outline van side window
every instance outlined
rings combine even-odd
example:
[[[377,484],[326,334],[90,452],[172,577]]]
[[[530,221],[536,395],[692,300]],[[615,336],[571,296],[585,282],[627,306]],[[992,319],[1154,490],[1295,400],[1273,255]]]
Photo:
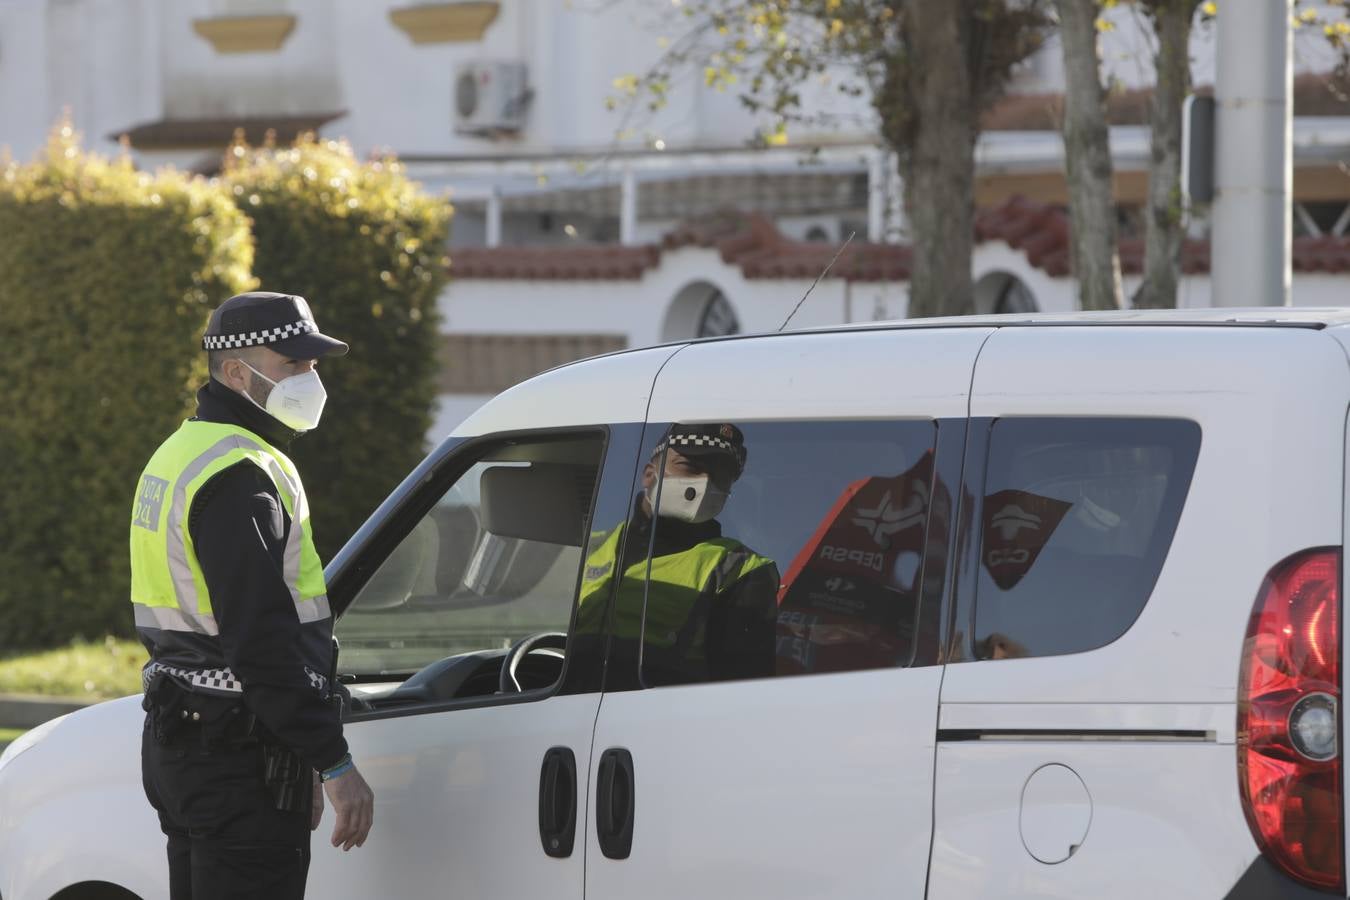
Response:
[[[979,572],[976,592],[973,657],[981,660],[1065,654],[1095,649],[1114,641],[1129,629],[1147,603],[1171,543],[1189,487],[1200,443],[1200,426],[1185,420],[1135,419],[1006,418],[992,423],[983,502],[979,523]]]
[[[359,589],[338,625],[343,671],[365,682],[403,682],[397,689],[372,697],[377,708],[496,695],[505,649],[527,637],[552,633],[552,640],[521,659],[516,683],[520,690],[543,689],[558,682],[566,655],[573,653],[569,631],[594,494],[606,445],[603,433],[513,438],[483,447]],[[626,495],[629,474],[625,470],[621,481]]]
[[[921,568],[929,515],[936,424],[930,421],[885,422],[693,423],[672,425],[642,457],[622,560],[591,554],[585,577],[616,572],[622,577],[613,622],[615,641],[640,644],[642,684],[649,686],[823,673],[907,665],[913,653],[918,616]]]

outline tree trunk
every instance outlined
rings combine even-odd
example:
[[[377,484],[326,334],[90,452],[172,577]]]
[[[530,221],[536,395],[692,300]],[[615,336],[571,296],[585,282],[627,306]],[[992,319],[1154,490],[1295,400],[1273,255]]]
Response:
[[[1096,21],[1100,10],[1098,0],[1054,0],[1060,21],[1060,34],[1065,66],[1066,95],[1063,131],[1070,203],[1071,243],[1071,266],[1079,285],[1080,308],[1087,310],[1116,309],[1122,305],[1121,273],[1116,238],[1116,213],[1112,189],[1112,168],[1098,55]]]
[[[1144,278],[1133,298],[1133,306],[1141,308],[1172,308],[1176,306],[1184,234],[1181,186],[1181,161],[1183,104],[1190,87],[1190,68],[1188,47],[1191,24],[1199,0],[1152,0],[1147,4],[1157,35],[1156,85],[1150,109],[1151,145],[1148,204],[1146,214],[1145,265]]]
[[[910,284],[909,316],[963,315],[974,312],[972,270],[974,215],[974,146],[978,128],[978,116],[969,67],[958,63],[968,58],[971,13],[969,0],[913,0],[908,5],[908,56],[895,63],[904,70],[895,77],[904,84],[900,90],[886,92],[892,101],[908,105],[900,116],[907,124],[907,135],[887,134],[893,147],[899,151],[913,256]]]

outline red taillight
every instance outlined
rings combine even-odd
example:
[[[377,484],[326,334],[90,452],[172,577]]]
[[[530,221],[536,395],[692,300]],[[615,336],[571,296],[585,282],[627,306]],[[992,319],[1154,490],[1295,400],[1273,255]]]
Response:
[[[1337,548],[1304,551],[1281,562],[1268,575],[1253,609],[1247,633],[1239,683],[1238,736],[1239,781],[1246,818],[1262,852],[1291,876],[1310,885],[1344,892],[1343,791],[1339,718],[1340,678],[1339,596],[1341,553]]]

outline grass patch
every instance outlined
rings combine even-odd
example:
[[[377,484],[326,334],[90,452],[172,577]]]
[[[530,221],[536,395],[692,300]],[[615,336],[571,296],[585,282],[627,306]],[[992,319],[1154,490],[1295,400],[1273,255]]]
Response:
[[[18,729],[0,728],[0,752],[11,742],[24,733],[24,729]]]
[[[99,641],[77,641],[66,647],[32,654],[0,658],[0,693],[22,693],[94,701],[136,694],[141,691],[140,670],[149,657],[138,641],[109,638]],[[0,741],[6,740],[0,731]]]

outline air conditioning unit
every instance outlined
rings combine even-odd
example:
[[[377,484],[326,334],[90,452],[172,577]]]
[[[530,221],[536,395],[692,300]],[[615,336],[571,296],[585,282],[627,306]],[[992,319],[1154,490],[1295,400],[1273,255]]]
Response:
[[[506,61],[478,61],[458,66],[455,78],[455,131],[464,134],[492,134],[518,132],[524,125],[525,115],[532,92],[528,89],[525,63]]]

